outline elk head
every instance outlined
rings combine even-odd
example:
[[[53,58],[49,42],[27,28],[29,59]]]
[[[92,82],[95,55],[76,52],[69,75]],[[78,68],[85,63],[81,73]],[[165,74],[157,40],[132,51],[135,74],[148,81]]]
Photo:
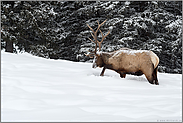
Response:
[[[94,40],[93,40],[89,38],[88,39],[93,42],[95,43],[95,47],[94,51],[88,51],[90,52],[89,54],[85,54],[85,55],[91,57],[89,58],[93,58],[94,56],[93,65],[92,67],[94,68],[99,67],[103,67],[103,63],[104,64],[100,53],[101,49],[101,45],[104,40],[107,36],[108,34],[109,36],[110,31],[108,31],[108,32],[105,36],[100,29],[100,27],[108,20],[106,20],[100,24],[99,25],[99,21],[97,21],[98,25],[97,29],[96,30],[95,32],[87,23],[87,25],[90,29],[92,31],[91,34]],[[102,36],[102,37],[101,41],[98,41],[97,36],[97,34],[98,30],[99,30]],[[99,47],[99,52],[97,52],[97,43]]]

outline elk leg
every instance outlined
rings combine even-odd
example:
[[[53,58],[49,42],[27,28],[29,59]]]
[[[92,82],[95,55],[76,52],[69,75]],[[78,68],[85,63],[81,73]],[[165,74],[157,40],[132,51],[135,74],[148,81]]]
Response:
[[[121,78],[125,78],[126,76],[126,74],[124,72],[120,71],[119,73]]]
[[[154,70],[154,74],[153,72],[154,76],[155,84],[158,85],[159,85],[158,81],[157,76],[158,67],[157,66]]]
[[[120,72],[120,77],[123,78],[127,77],[126,76],[126,74],[121,74]]]
[[[155,76],[154,72],[154,68],[153,63],[151,67],[148,65],[145,67],[148,68],[149,66],[149,69],[143,70],[143,72],[149,82],[149,83],[154,84],[155,84],[154,81],[154,77],[155,79],[154,74]]]
[[[145,74],[146,77],[150,84],[154,84],[154,79],[152,78],[155,78],[151,75],[147,75]]]
[[[104,66],[103,69],[100,75],[101,76],[103,76],[106,68]]]
[[[117,73],[119,73],[121,78],[125,78],[126,76],[126,74],[122,71],[120,71],[116,70]]]

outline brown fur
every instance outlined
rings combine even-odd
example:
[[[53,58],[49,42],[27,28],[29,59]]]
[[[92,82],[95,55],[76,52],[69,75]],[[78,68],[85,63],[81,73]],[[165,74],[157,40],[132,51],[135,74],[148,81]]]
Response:
[[[152,51],[148,51],[144,50],[143,51],[139,50],[134,50],[126,48],[120,48],[122,49],[112,52],[106,52],[98,53],[96,56],[96,62],[95,60],[96,67],[104,67],[100,75],[103,76],[105,71],[105,69],[110,69],[115,71],[120,74],[120,77],[125,78],[126,76],[126,74],[130,74],[139,76],[145,74],[146,77],[148,81],[152,84],[156,84],[158,85],[157,73],[157,69],[159,61],[159,59]]]

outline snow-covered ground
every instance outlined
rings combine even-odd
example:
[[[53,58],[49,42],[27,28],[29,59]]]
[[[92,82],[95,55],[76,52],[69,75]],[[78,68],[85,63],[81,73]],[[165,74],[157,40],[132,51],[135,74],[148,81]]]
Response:
[[[107,69],[103,77],[99,76],[99,75],[102,70],[101,68],[91,69],[92,63],[79,63],[63,60],[53,60],[41,58],[26,53],[15,55],[17,54],[12,54],[1,51],[1,120],[4,122],[8,121],[11,122],[15,121],[17,122],[24,121],[29,122],[33,121],[56,122],[56,121],[61,122],[67,121],[72,122],[83,121],[90,122],[109,122],[125,122],[129,121],[131,122],[135,121],[164,122],[162,121],[171,122],[182,122],[182,74],[172,74],[158,73],[158,77],[160,85],[153,85],[149,84],[144,75],[139,77],[128,74],[126,78],[120,78],[119,74]]]

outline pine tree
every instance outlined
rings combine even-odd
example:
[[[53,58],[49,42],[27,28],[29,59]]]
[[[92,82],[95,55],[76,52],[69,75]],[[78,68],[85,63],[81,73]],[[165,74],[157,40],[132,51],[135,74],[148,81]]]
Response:
[[[11,52],[16,52],[16,50],[12,51],[13,44],[18,47],[19,50],[23,50],[32,54],[42,57],[56,59],[63,59],[84,62],[90,62],[93,60],[83,54],[92,49],[95,45],[87,38],[91,36],[90,30],[85,24],[89,24],[94,30],[97,26],[96,20],[101,22],[107,19],[107,22],[100,28],[104,33],[110,30],[110,33],[102,44],[102,50],[107,52],[117,50],[122,47],[126,47],[134,49],[145,49],[154,51],[160,58],[159,71],[161,72],[182,73],[182,6],[182,1],[104,1],[14,1],[10,2],[2,1],[1,8],[1,48],[5,48],[6,46],[10,46]],[[98,33],[99,40],[102,34]],[[4,45],[9,43],[11,45]]]

